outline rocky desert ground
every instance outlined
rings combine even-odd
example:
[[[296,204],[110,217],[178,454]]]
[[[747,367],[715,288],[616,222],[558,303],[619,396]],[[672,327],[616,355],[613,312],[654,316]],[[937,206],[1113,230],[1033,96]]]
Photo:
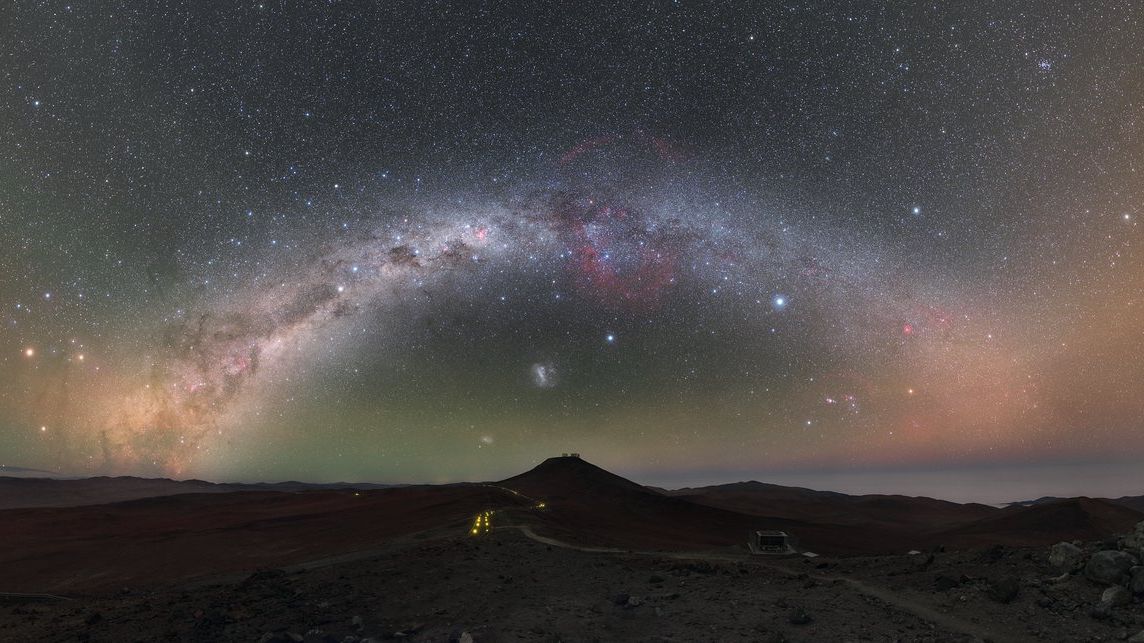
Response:
[[[1091,641],[1144,640],[1144,569],[1138,565],[1144,526],[1118,540],[1037,548],[1005,548],[873,557],[823,558],[752,556],[734,548],[684,554],[588,551],[535,538],[509,515],[495,516],[492,531],[472,537],[466,525],[420,533],[369,553],[164,588],[125,587],[108,595],[40,602],[9,597],[0,609],[0,639],[14,641],[254,641],[356,642],[390,640],[438,642],[503,641]]]

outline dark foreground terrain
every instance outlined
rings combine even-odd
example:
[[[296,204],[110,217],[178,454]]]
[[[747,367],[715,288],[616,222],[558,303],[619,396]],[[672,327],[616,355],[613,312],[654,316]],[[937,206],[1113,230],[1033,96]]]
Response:
[[[431,641],[944,641],[1122,641],[1144,628],[1144,608],[1137,600],[1093,616],[1105,588],[1079,573],[1065,577],[1049,563],[1047,551],[999,548],[964,552],[836,559],[760,559],[730,552],[675,556],[580,551],[534,540],[519,528],[495,527],[476,538],[456,531],[421,534],[352,560],[328,561],[169,588],[126,587],[109,596],[41,603],[19,602],[0,606],[0,641],[337,641],[386,640]]]
[[[1122,503],[1097,499],[1056,499],[1003,509],[900,496],[850,496],[748,483],[667,493],[648,489],[576,458],[554,458],[519,476],[498,482],[382,489],[212,490],[95,504],[103,493],[123,494],[112,479],[61,485],[88,504],[0,509],[0,641],[462,641],[725,641],[1144,641],[1144,514]],[[744,545],[751,529],[785,529],[816,555],[752,556]]]

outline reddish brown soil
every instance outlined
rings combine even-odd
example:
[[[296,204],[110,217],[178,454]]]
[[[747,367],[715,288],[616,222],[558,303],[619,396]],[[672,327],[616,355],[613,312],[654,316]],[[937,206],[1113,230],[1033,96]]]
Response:
[[[509,492],[478,485],[452,485],[437,487],[412,487],[371,491],[243,492],[224,494],[189,494],[94,506],[9,510],[0,512],[0,569],[0,591],[65,593],[96,591],[128,584],[153,585],[200,576],[285,564],[375,547],[391,539],[445,525],[464,525],[477,512],[491,506],[515,506],[523,501]]]

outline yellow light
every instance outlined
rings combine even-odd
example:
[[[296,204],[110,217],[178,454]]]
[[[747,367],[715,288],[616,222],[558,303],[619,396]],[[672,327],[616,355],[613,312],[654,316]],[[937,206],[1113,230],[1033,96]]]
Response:
[[[29,347],[24,350],[24,355],[29,358],[34,356],[35,352],[34,348],[30,347]]]
[[[77,357],[78,361],[84,361],[84,354],[79,354]]]

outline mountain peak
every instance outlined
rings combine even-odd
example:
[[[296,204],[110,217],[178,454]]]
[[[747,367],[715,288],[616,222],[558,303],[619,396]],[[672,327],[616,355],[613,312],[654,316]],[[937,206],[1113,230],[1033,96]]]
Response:
[[[581,458],[577,455],[549,457],[530,470],[502,481],[501,485],[526,493],[546,494],[557,492],[563,494],[600,492],[610,489],[634,490],[643,493],[653,493],[640,485],[608,471]]]

